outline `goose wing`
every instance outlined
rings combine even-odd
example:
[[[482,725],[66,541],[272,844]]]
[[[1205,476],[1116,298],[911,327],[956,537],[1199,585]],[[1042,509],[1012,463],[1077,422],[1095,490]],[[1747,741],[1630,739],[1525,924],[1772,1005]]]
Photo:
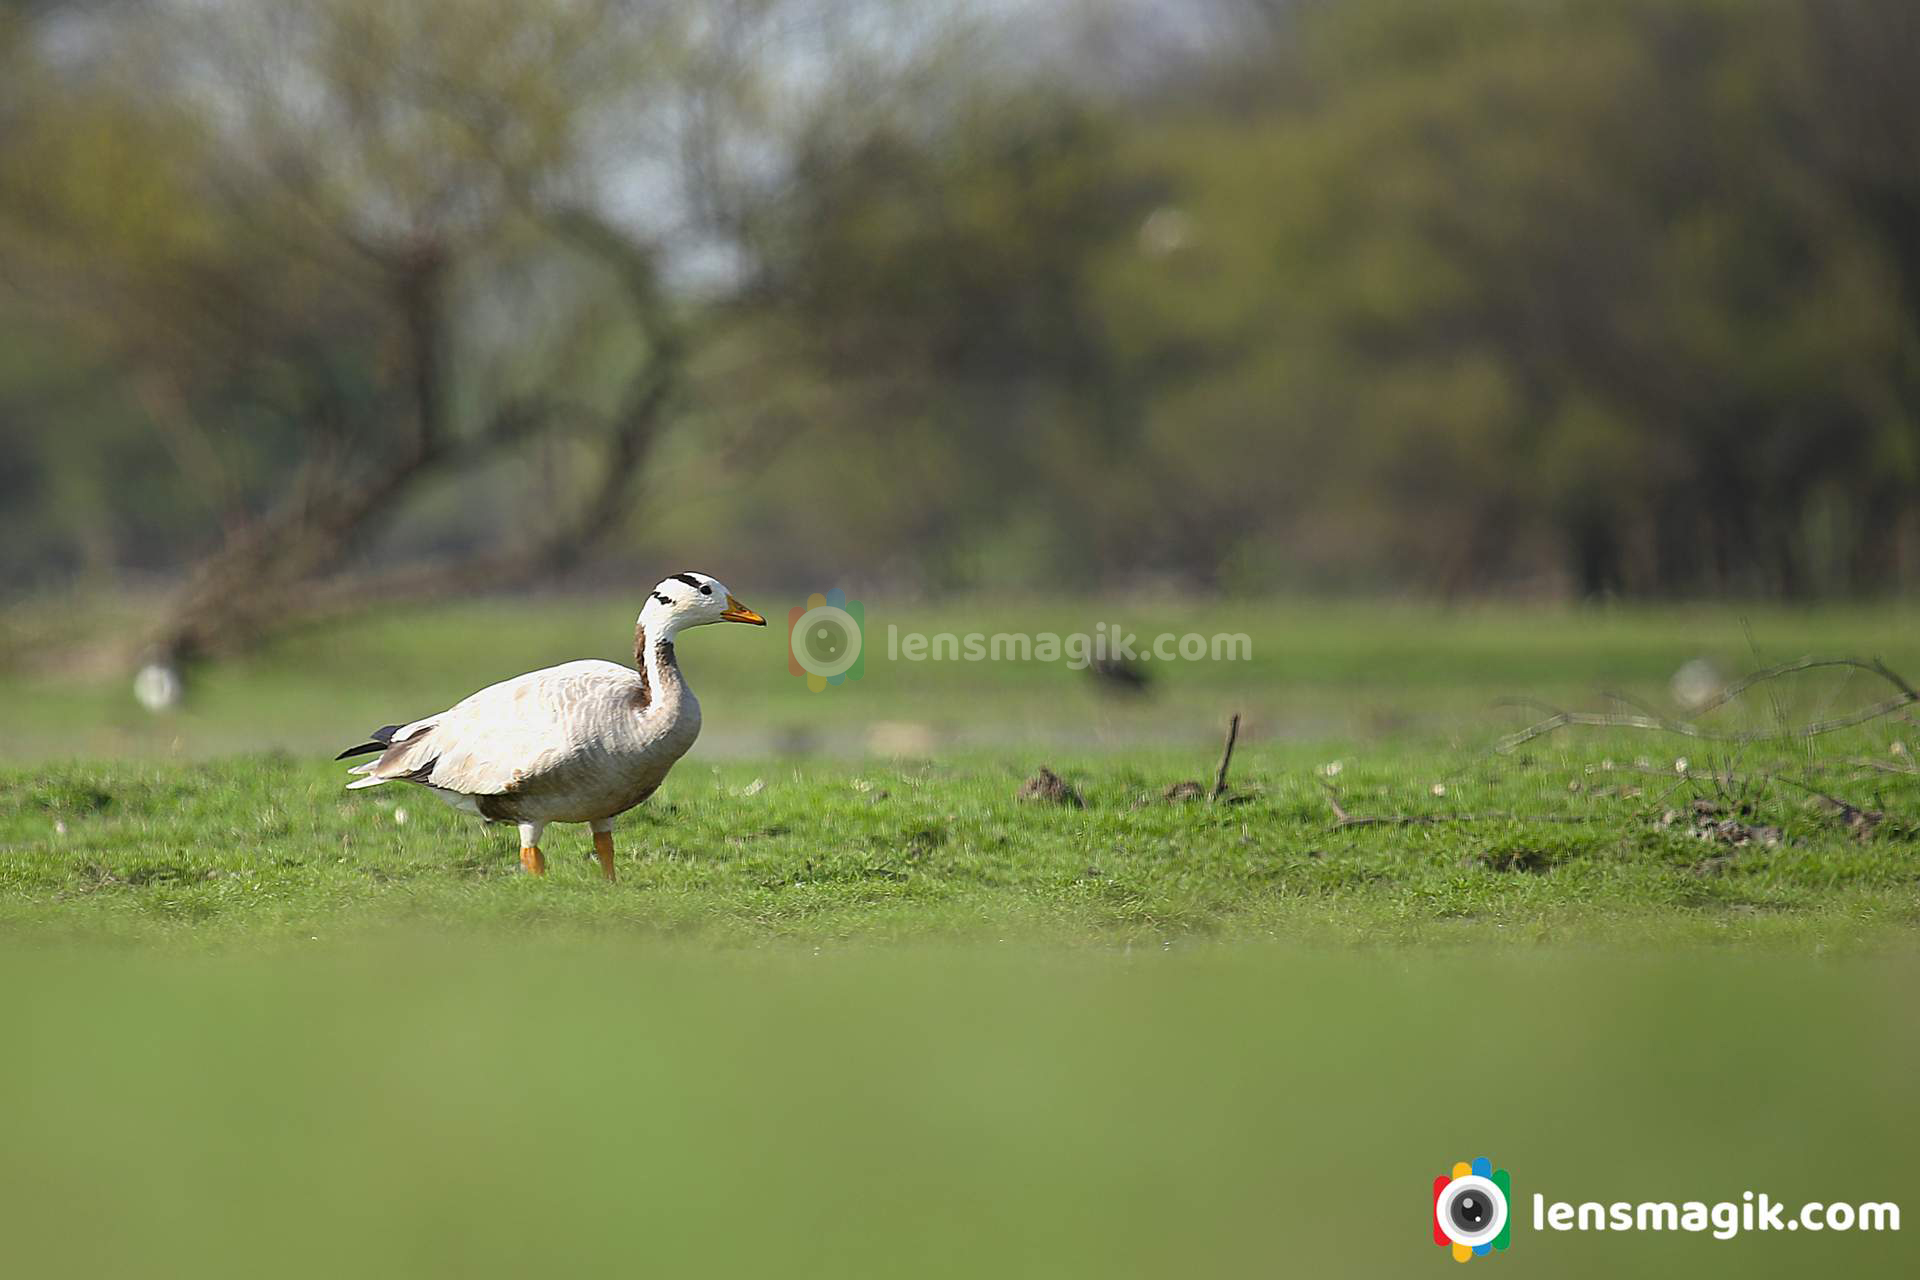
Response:
[[[609,662],[584,661],[536,671],[484,688],[446,711],[400,727],[379,759],[352,771],[363,775],[351,788],[403,780],[468,795],[496,795],[511,792],[552,773],[599,745],[622,717],[632,714],[642,684],[634,671]]]

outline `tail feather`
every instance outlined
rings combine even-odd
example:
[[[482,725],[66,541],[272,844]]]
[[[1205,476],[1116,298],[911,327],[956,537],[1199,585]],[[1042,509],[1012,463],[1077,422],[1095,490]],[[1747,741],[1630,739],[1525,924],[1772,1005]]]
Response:
[[[369,741],[346,749],[333,758],[337,761],[372,752],[385,751],[391,744],[392,738],[401,726],[397,725],[386,725],[369,734]]]
[[[336,760],[378,751],[381,755],[351,768],[347,772],[360,777],[346,785],[348,789],[370,788],[391,781],[424,782],[430,777],[438,759],[437,752],[429,755],[417,747],[434,726],[435,718],[406,726],[386,725],[370,734],[370,742],[343,751]],[[410,730],[409,735],[397,742],[393,741],[403,727]]]

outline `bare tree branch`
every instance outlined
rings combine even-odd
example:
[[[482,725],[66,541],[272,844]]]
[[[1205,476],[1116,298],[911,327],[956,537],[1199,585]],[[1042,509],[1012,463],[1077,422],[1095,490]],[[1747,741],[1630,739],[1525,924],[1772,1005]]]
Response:
[[[1783,739],[1808,739],[1866,723],[1893,713],[1920,701],[1920,691],[1878,659],[1808,657],[1756,671],[1734,682],[1702,706],[1700,714],[1726,705],[1750,690],[1788,675],[1821,668],[1843,668],[1876,674],[1898,691],[1896,696],[1849,714],[1766,731],[1724,731],[1703,727],[1695,722],[1661,714],[1615,693],[1608,697],[1641,709],[1634,714],[1567,711],[1539,700],[1523,697],[1502,699],[1498,705],[1525,707],[1548,713],[1545,719],[1502,738],[1495,744],[1495,752],[1505,754],[1528,742],[1567,727],[1625,728],[1663,732],[1695,739],[1726,743],[1750,743]]]

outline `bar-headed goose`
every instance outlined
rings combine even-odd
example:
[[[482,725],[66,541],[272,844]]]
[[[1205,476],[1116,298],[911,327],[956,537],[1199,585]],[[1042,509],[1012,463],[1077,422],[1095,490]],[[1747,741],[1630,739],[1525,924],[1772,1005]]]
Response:
[[[337,760],[378,750],[380,758],[350,770],[361,776],[349,790],[399,781],[424,785],[456,808],[494,822],[519,824],[522,865],[535,876],[546,872],[538,838],[550,822],[588,822],[604,877],[614,879],[613,818],[650,797],[700,732],[700,707],[676,665],[674,641],[681,629],[723,621],[765,625],[764,617],[740,604],[722,584],[706,574],[679,573],[657,584],[635,623],[635,668],[599,660],[576,661],[529,673],[482,689],[441,714],[372,732],[371,740],[342,752]]]

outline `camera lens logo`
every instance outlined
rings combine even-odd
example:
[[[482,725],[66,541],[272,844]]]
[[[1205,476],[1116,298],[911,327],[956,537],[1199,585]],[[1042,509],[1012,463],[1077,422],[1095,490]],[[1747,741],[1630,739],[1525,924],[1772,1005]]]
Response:
[[[1433,1179],[1433,1237],[1435,1245],[1451,1248],[1454,1259],[1459,1262],[1507,1249],[1510,1241],[1509,1209],[1510,1179],[1506,1169],[1494,1169],[1487,1157],[1453,1164],[1451,1172]]]
[[[860,602],[847,600],[843,591],[837,588],[824,594],[811,594],[804,607],[794,607],[789,614],[789,671],[796,676],[804,676],[810,691],[819,692],[830,686],[861,678],[864,673],[863,635],[864,607]]]

